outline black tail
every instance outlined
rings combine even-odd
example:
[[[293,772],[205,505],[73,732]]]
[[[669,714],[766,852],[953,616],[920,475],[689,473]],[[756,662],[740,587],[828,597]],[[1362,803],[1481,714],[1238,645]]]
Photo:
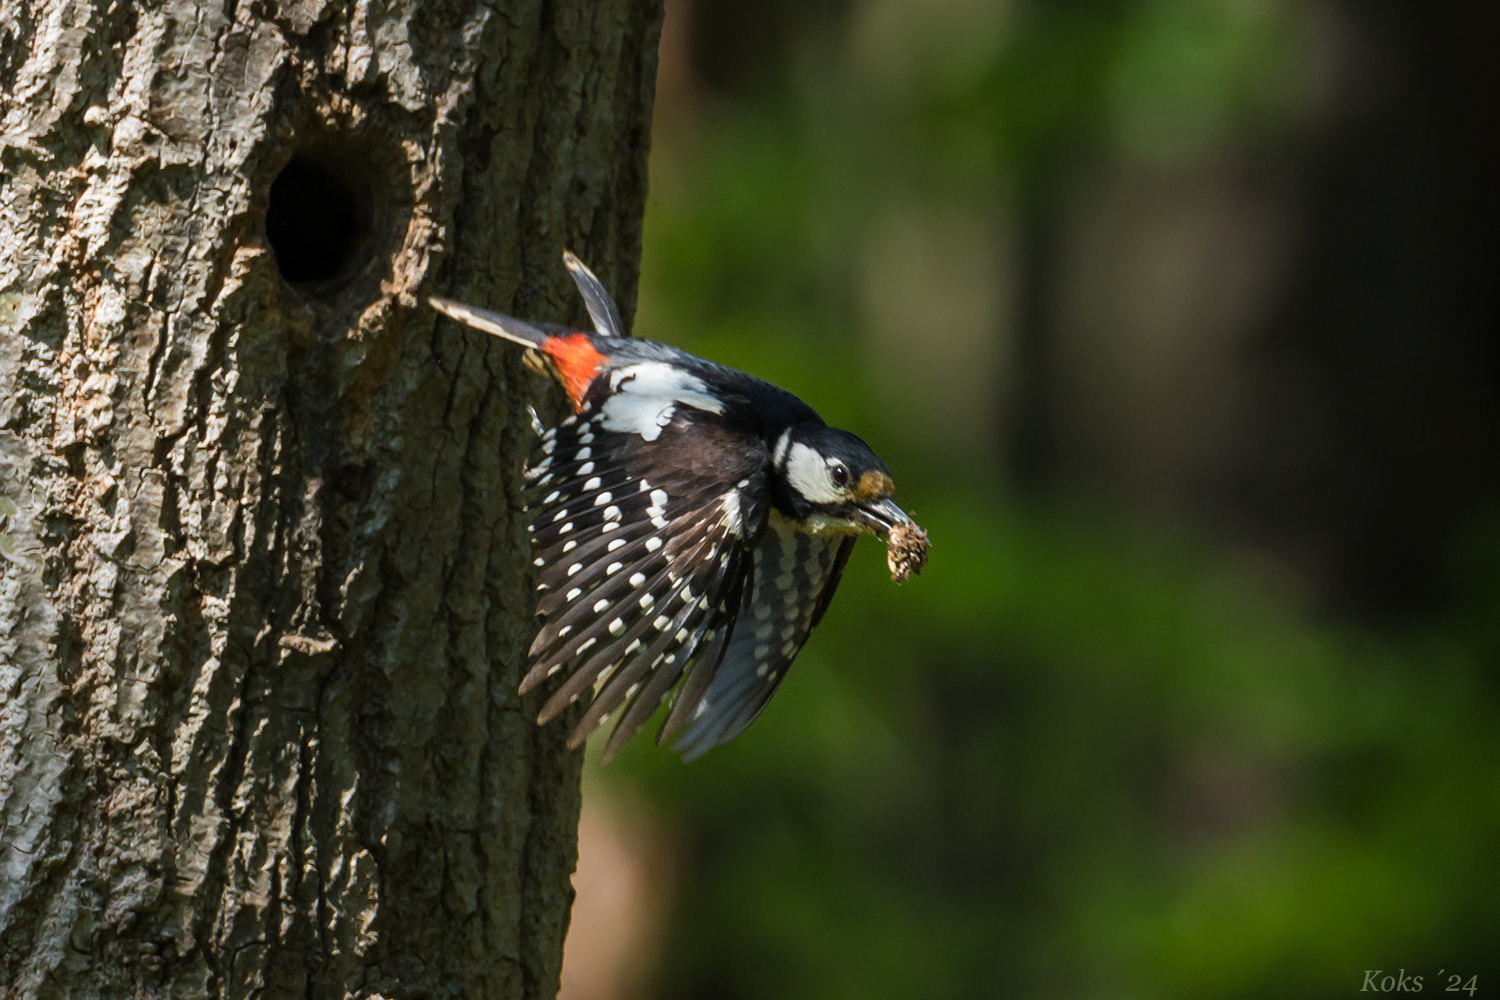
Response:
[[[585,265],[570,251],[564,251],[563,259],[585,301],[596,330],[600,335],[618,338],[627,337],[617,306],[603,285],[590,269]]]

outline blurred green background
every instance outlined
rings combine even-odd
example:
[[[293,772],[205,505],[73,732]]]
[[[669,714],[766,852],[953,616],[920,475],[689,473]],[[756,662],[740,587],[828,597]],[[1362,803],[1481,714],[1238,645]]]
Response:
[[[643,736],[606,769],[590,750],[585,809],[618,812],[649,888],[616,918],[655,928],[630,943],[635,971],[606,988],[571,983],[568,994],[681,1000],[1029,997],[1340,997],[1359,992],[1369,969],[1423,975],[1426,993],[1475,983],[1474,996],[1500,996],[1500,390],[1494,70],[1500,22],[1494,4],[1240,0],[817,0],[681,0],[667,5],[636,331],[778,382],[875,446],[934,544],[926,572],[897,588],[876,542],[861,543],[831,610],[766,713],[743,737],[688,767]],[[567,954],[582,954],[598,922],[580,916]],[[597,862],[585,822],[584,865]]]

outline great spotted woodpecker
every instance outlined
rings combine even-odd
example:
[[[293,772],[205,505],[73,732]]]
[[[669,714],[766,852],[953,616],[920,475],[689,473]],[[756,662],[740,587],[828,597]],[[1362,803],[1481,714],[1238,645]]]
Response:
[[[921,534],[892,498],[893,482],[887,467],[860,438],[828,426],[809,405],[777,386],[660,343],[629,338],[611,296],[591,271],[569,252],[563,255],[595,325],[594,333],[529,322],[441,298],[429,298],[432,308],[456,321],[524,346],[528,365],[558,381],[576,412],[540,435],[524,475],[542,622],[521,692],[566,669],[569,675],[539,712],[543,724],[592,687],[595,697],[568,742],[575,747],[600,725],[618,719],[603,756],[606,760],[638,731],[687,672],[657,742],[686,726],[674,746],[688,761],[740,734],[767,704],[834,594],[857,534]],[[926,555],[923,534],[915,565]]]

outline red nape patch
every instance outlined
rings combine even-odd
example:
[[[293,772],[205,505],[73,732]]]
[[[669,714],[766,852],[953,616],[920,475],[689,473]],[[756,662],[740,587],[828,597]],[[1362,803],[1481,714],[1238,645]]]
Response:
[[[595,350],[588,336],[582,332],[560,336],[550,336],[542,344],[543,349],[553,361],[564,387],[576,409],[580,409],[583,396],[606,357]]]

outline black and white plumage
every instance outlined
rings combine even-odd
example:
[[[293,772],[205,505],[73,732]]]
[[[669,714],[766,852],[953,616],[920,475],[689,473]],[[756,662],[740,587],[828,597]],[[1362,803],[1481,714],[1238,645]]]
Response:
[[[428,301],[445,316],[528,347],[527,364],[553,377],[567,391],[576,413],[540,435],[525,475],[541,619],[522,693],[558,673],[567,675],[539,713],[544,724],[588,690],[594,697],[569,742],[576,747],[597,727],[614,721],[606,761],[678,689],[659,738],[683,731],[675,746],[689,760],[739,734],[762,711],[829,604],[858,533],[885,534],[911,520],[890,500],[893,485],[887,468],[857,436],[828,427],[802,400],[768,383],[662,344],[626,338],[616,306],[597,278],[571,254],[564,255],[597,330],[587,332],[534,324],[436,297]]]

